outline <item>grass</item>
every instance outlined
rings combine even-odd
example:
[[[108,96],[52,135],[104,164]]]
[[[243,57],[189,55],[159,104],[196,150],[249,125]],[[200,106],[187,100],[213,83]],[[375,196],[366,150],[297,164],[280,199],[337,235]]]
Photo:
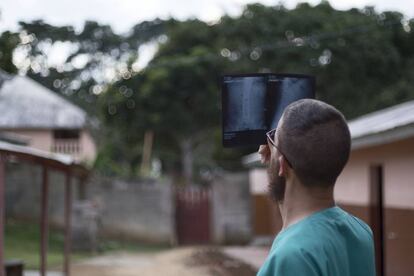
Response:
[[[40,262],[40,229],[39,225],[32,223],[13,221],[15,220],[8,220],[5,227],[5,240],[4,251],[6,260],[9,259],[16,259],[24,261],[25,268],[30,269],[38,269]],[[61,269],[63,262],[64,234],[60,231],[49,229],[49,237],[47,263],[49,268],[57,269]],[[72,260],[75,261],[90,256],[90,254],[82,253],[77,253],[72,255]]]
[[[5,240],[4,251],[6,260],[15,259],[22,260],[26,269],[39,269],[40,261],[40,229],[39,224],[15,221],[9,219],[5,226]],[[63,260],[64,236],[62,231],[53,229],[49,229],[48,249],[47,264],[49,269],[58,270],[62,270]],[[131,242],[125,242],[113,240],[107,240],[100,243],[100,250],[99,254],[109,253],[115,251],[124,251],[134,253],[140,252],[149,253],[156,252],[168,248],[164,246],[144,245]],[[76,252],[71,254],[71,262],[78,261],[90,257],[98,255],[91,253],[80,253]]]

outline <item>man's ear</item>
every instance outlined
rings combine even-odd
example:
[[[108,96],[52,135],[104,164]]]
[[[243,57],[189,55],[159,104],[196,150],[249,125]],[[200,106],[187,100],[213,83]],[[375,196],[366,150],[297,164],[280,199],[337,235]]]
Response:
[[[278,176],[283,177],[285,177],[287,174],[287,166],[288,166],[286,161],[283,155],[280,155],[278,158],[279,163],[279,167]]]

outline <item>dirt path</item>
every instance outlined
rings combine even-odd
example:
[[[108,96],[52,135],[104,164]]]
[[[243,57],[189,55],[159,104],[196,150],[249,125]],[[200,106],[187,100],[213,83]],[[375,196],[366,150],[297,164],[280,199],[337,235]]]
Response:
[[[173,276],[178,275],[186,276],[195,275],[206,276],[208,275],[206,269],[194,267],[190,267],[186,265],[186,261],[194,254],[195,248],[182,248],[169,250],[159,253],[136,254],[126,253],[119,253],[93,258],[81,263],[75,264],[72,267],[72,274],[78,276],[130,276],[165,275],[169,275]]]
[[[188,248],[182,248],[167,250],[160,253],[135,254],[127,253],[120,253],[92,258],[83,262],[72,265],[72,275],[81,276],[149,276],[157,275],[176,276],[191,276],[195,275],[202,276],[231,276],[235,275],[240,276],[250,276],[255,275],[255,270],[248,266],[224,255],[220,251],[213,248],[197,247],[190,247]]]

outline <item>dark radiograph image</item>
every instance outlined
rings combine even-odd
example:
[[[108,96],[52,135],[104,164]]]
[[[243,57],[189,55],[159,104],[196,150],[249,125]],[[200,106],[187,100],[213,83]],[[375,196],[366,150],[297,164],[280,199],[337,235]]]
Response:
[[[279,94],[277,97],[273,97],[272,109],[269,115],[269,130],[277,127],[278,122],[286,107],[291,103],[300,99],[307,98],[314,98],[313,83],[310,79],[306,79],[294,77],[283,77],[280,81],[280,85],[278,91],[274,91]]]
[[[300,99],[307,98],[314,98],[314,78],[309,76],[301,75],[265,74],[255,74],[251,75],[243,75],[225,76],[222,83],[223,131],[223,142],[224,146],[260,145],[266,142],[266,138],[265,133],[271,129],[276,128],[284,109],[291,103]]]
[[[245,78],[239,78],[226,82],[227,88],[226,96],[228,104],[226,110],[224,126],[225,131],[234,131],[255,130],[266,129],[267,127],[265,117],[263,110],[266,98],[266,79],[262,77],[249,77]]]

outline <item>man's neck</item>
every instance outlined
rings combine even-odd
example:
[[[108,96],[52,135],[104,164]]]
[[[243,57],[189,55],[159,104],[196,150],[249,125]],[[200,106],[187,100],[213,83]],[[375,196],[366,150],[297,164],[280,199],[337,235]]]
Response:
[[[285,197],[283,201],[279,202],[279,206],[283,223],[283,229],[301,220],[318,211],[335,206],[335,203],[333,195],[333,187],[328,189],[324,188],[308,188],[297,182],[293,183],[286,183]]]

